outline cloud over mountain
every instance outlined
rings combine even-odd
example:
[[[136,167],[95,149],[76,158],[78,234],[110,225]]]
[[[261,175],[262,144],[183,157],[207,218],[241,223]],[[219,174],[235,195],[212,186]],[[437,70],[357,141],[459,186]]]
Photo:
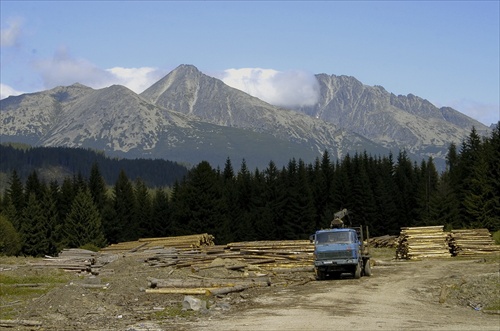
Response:
[[[165,74],[165,72],[156,68],[150,67],[131,68],[115,67],[108,69],[100,68],[86,59],[73,57],[66,47],[61,47],[55,52],[54,57],[37,61],[35,65],[41,76],[45,88],[49,89],[58,86],[72,85],[77,82],[97,89],[107,87],[113,85],[123,85],[137,93],[141,92],[152,84]]]
[[[319,85],[314,75],[301,70],[293,70],[281,72],[273,69],[251,68],[242,68],[240,69],[226,69],[220,78],[224,83],[247,93],[271,104],[285,107],[290,106],[299,106],[312,105],[316,103],[319,97]]]

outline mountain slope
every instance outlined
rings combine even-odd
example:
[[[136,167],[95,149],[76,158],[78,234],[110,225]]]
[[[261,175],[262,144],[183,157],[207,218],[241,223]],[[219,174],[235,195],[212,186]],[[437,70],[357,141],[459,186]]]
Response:
[[[226,85],[220,80],[207,76],[191,65],[181,65],[139,95],[124,87],[117,85],[97,90],[78,84],[0,100],[0,141],[22,142],[37,146],[61,146],[100,149],[110,155],[128,158],[158,158],[196,164],[204,159],[221,168],[228,157],[235,163],[245,159],[248,166],[263,168],[272,160],[278,165],[285,165],[292,158],[301,158],[308,162],[328,150],[333,159],[364,151],[374,155],[384,155],[404,149],[417,161],[432,156],[442,170],[449,143],[454,142],[458,144],[467,136],[473,124],[479,133],[488,134],[489,128],[448,107],[439,109],[426,100],[412,95],[396,96],[379,86],[367,87],[353,77],[320,74],[316,76],[320,85],[320,99],[316,105],[294,109],[285,109],[272,105]]]
[[[310,116],[322,119],[345,129],[359,134],[390,149],[405,149],[414,154],[423,157],[431,156],[438,159],[443,159],[450,143],[454,142],[458,144],[468,135],[473,125],[480,133],[485,134],[489,133],[489,128],[449,107],[438,108],[428,101],[414,95],[398,96],[388,92],[381,86],[368,86],[364,85],[353,77],[321,74],[316,76],[320,86],[320,99],[316,105],[295,109],[305,113]]]
[[[276,136],[264,130],[259,132],[242,128],[222,126],[204,122],[197,118],[154,105],[132,91],[122,86],[113,86],[97,90],[76,84],[68,87],[59,87],[51,90],[9,98],[0,101],[0,122],[4,124],[0,129],[0,139],[4,142],[9,141],[26,143],[36,146],[51,146],[82,147],[102,150],[111,155],[129,158],[158,158],[193,164],[206,160],[217,166],[223,166],[228,156],[236,164],[244,158],[248,166],[264,168],[272,159],[279,165],[284,165],[293,157],[311,160],[318,156],[318,151],[299,139],[295,141]]]
[[[383,153],[388,152],[364,137],[340,129],[333,125],[292,110],[276,107],[236,89],[229,87],[221,81],[201,73],[196,67],[189,65],[181,65],[141,94],[148,101],[166,109],[174,109],[185,114],[195,116],[204,122],[236,128],[243,128],[257,132],[271,135],[279,139],[308,146],[314,152],[319,154],[328,149],[334,157],[341,157],[349,153],[366,150],[376,153]]]

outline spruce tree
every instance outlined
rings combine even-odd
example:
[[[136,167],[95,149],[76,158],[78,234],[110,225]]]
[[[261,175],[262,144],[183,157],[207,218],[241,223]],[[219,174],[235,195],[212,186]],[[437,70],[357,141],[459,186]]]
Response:
[[[20,232],[20,220],[22,211],[24,208],[26,203],[25,200],[25,196],[22,182],[15,169],[14,171],[13,169],[9,184],[9,188],[7,189],[7,193],[14,209],[9,211],[9,220],[17,231]]]
[[[106,243],[101,222],[101,217],[93,201],[89,191],[86,189],[82,191],[79,191],[72,204],[71,209],[65,221],[64,228],[64,233],[69,247],[81,247],[85,245],[92,245],[98,247],[104,247]]]
[[[0,233],[2,234],[0,237],[0,255],[14,256],[18,256],[21,251],[22,245],[21,237],[12,224],[7,218],[6,216],[0,214]]]
[[[164,189],[160,188],[155,191],[155,194],[152,201],[152,211],[151,222],[150,226],[155,236],[160,237],[167,236],[171,236],[175,234],[172,228],[170,217],[170,210],[169,199],[167,194]]]
[[[57,195],[58,191],[55,183],[51,183],[50,189],[43,190],[43,194],[41,198],[41,205],[43,213],[44,221],[46,225],[47,250],[46,254],[53,256],[57,255],[63,247],[62,248],[62,241],[63,243],[61,230],[62,226],[59,216],[56,203]]]
[[[106,191],[107,189],[105,181],[100,172],[97,162],[95,162],[92,166],[89,178],[88,186],[93,200],[100,213],[102,212],[106,203],[107,198]]]
[[[138,231],[139,225],[136,221],[135,209],[136,210],[135,204],[136,202],[133,187],[124,170],[121,170],[113,190],[114,196],[113,203],[115,218],[111,219],[106,219],[107,223],[104,224],[104,228],[110,242],[130,241],[139,239]]]
[[[42,208],[36,197],[35,193],[32,192],[28,197],[28,201],[26,207],[22,210],[21,225],[21,229],[20,233],[23,242],[22,251],[24,255],[38,257],[48,253],[48,249],[47,226],[45,217],[44,217]]]
[[[152,208],[152,204],[150,195],[144,181],[139,178],[135,182],[134,190],[135,200],[135,207],[136,207],[134,212],[136,221],[138,225],[138,233],[139,237],[155,237],[154,229],[151,224]]]

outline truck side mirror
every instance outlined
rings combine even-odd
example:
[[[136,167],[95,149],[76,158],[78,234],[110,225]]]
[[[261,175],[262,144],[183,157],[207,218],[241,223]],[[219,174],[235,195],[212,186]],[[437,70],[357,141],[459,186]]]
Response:
[[[315,235],[310,235],[309,238],[310,243],[313,243],[315,239]]]

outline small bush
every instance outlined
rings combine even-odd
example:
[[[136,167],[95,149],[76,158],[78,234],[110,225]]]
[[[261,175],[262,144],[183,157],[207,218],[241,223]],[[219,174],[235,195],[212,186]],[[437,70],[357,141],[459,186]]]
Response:
[[[14,256],[19,254],[21,250],[22,244],[20,236],[10,221],[4,216],[0,214],[0,232],[2,235],[0,238],[0,255]]]
[[[495,234],[494,232],[492,236],[494,240],[496,245],[500,245],[500,230],[496,231]]]

